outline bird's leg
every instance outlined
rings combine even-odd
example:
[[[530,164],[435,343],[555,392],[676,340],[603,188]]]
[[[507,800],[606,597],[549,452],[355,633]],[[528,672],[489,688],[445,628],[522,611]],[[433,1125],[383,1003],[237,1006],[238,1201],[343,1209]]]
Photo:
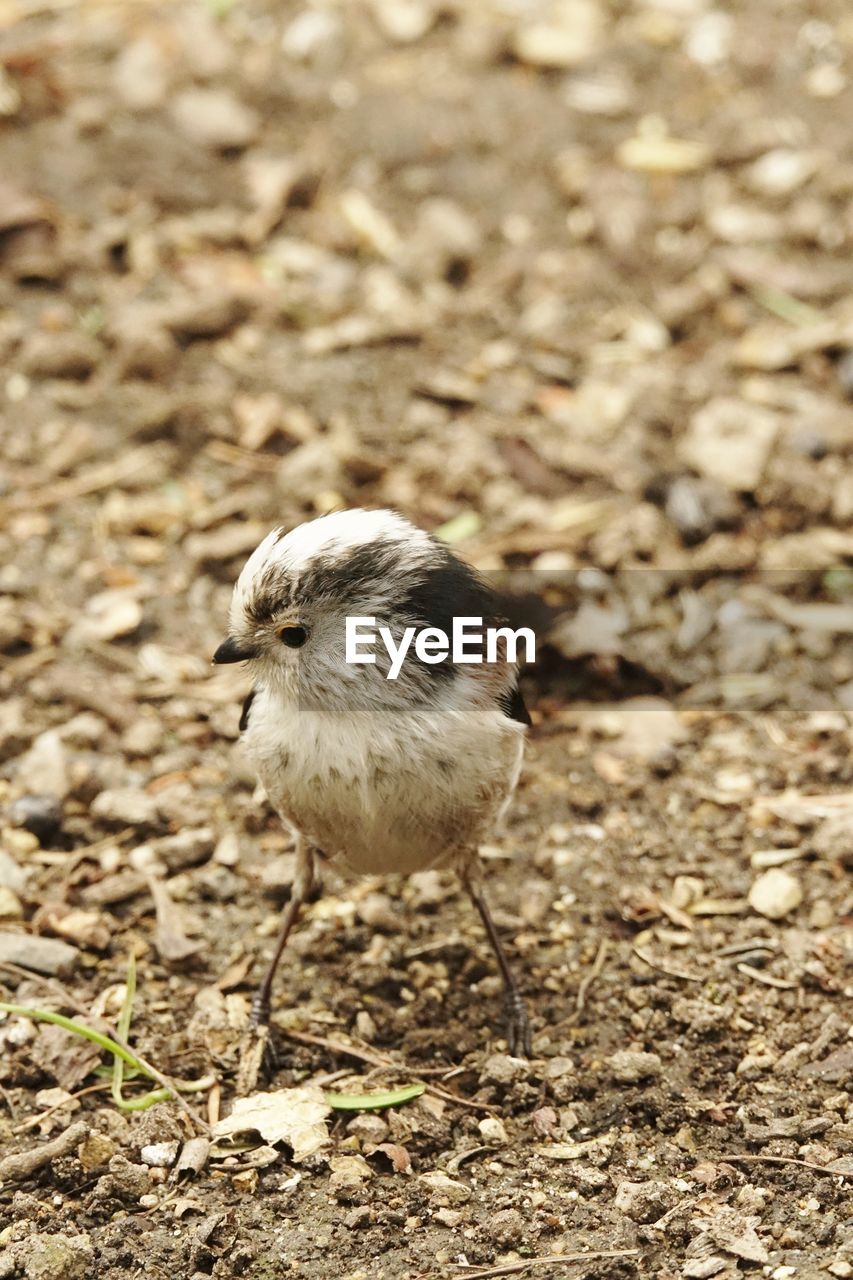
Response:
[[[503,982],[506,1022],[506,1032],[509,1052],[511,1056],[529,1057],[532,1051],[530,1026],[524,1001],[502,945],[483,890],[482,867],[476,853],[466,864],[461,873],[463,882],[481,918],[490,943],[495,954]]]
[[[249,1033],[243,1044],[237,1082],[238,1093],[245,1094],[253,1090],[260,1074],[271,1058],[270,1032],[271,996],[276,971],[291,931],[314,883],[314,850],[297,834],[296,843],[296,867],[290,898],[285,907],[281,925],[273,954],[255,994],[251,1008]]]

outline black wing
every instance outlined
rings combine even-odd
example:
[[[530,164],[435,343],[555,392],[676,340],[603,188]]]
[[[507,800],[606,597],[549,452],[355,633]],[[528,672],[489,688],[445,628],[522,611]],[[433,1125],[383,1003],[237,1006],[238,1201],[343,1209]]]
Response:
[[[517,686],[501,694],[500,702],[501,708],[508,717],[527,726],[532,726],[532,721],[521,692]]]
[[[239,725],[239,731],[242,732],[247,728],[249,721],[249,714],[251,706],[256,694],[256,690],[252,689],[243,701]]]

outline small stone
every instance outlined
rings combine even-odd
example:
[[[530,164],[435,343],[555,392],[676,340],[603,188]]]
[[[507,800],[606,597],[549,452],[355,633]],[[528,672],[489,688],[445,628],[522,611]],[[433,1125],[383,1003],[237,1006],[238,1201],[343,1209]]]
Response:
[[[593,0],[562,0],[551,7],[548,21],[523,22],[513,36],[512,51],[521,62],[545,69],[562,69],[575,66],[595,54],[599,49],[603,34],[603,20],[600,8]]]
[[[681,454],[685,461],[703,475],[721,484],[732,492],[751,492],[759,485],[777,437],[779,426],[777,415],[769,410],[729,396],[714,397],[693,415],[681,446]]]
[[[101,345],[94,339],[83,332],[39,332],[32,334],[22,349],[22,366],[29,376],[82,380],[90,375],[100,360],[102,352]]]
[[[451,1178],[442,1172],[435,1170],[419,1175],[417,1181],[429,1190],[432,1196],[437,1202],[451,1205],[466,1203],[471,1197],[471,1189],[465,1184]]]
[[[766,918],[776,920],[781,919],[798,908],[803,899],[803,891],[799,880],[787,870],[777,867],[768,869],[753,882],[748,895],[748,901],[753,910]]]
[[[10,1250],[12,1254],[12,1271],[3,1274],[23,1274],[29,1280],[85,1280],[95,1260],[90,1235],[83,1233],[75,1235],[36,1233],[14,1244]]]
[[[329,1163],[332,1171],[329,1181],[329,1190],[339,1200],[345,1201],[350,1200],[359,1193],[364,1183],[372,1177],[373,1171],[365,1159],[359,1155],[339,1155],[331,1158]]]
[[[164,1141],[143,1146],[140,1151],[140,1158],[143,1164],[150,1167],[159,1168],[171,1167],[176,1161],[179,1147],[179,1143],[175,1141]]]
[[[613,1078],[620,1083],[635,1083],[648,1079],[658,1078],[662,1071],[662,1061],[658,1054],[649,1052],[622,1050],[615,1053],[608,1059]]]
[[[842,1258],[838,1258],[829,1264],[826,1269],[832,1275],[839,1278],[839,1280],[846,1280],[853,1275],[853,1264]]]
[[[258,114],[226,90],[210,88],[186,89],[177,95],[172,106],[172,114],[180,130],[194,143],[216,150],[242,148],[250,144],[257,135],[260,125]]]
[[[484,1142],[496,1145],[508,1145],[509,1139],[504,1124],[498,1117],[488,1116],[481,1120],[478,1125],[479,1130],[483,1138]]]
[[[142,605],[134,593],[125,589],[113,589],[97,593],[88,599],[84,612],[72,629],[75,639],[108,641],[132,634],[140,626],[143,616]]]
[[[310,9],[306,8],[293,19],[284,30],[281,43],[282,52],[294,61],[309,62],[334,52],[341,36],[342,26],[340,16],[328,9]]]
[[[853,812],[846,813],[842,811],[825,818],[815,832],[809,843],[810,850],[824,858],[840,862],[842,866],[853,867]],[[851,700],[851,709],[853,709],[853,700]]]
[[[109,1160],[109,1172],[102,1181],[109,1179],[109,1191],[111,1195],[118,1195],[120,1198],[137,1201],[140,1196],[149,1192],[151,1185],[148,1167],[130,1162],[124,1155],[118,1153]]]
[[[450,1229],[455,1228],[461,1222],[463,1215],[461,1211],[451,1209],[446,1207],[442,1207],[437,1209],[433,1216],[433,1220]]]
[[[152,38],[141,36],[127,44],[116,57],[113,70],[113,82],[116,92],[129,108],[136,110],[146,110],[159,106],[165,99],[168,85],[165,59],[160,45]]]
[[[6,850],[0,847],[0,886],[10,889],[17,894],[21,893],[24,889],[28,878],[27,873]]]
[[[113,1139],[106,1134],[94,1130],[78,1148],[77,1155],[85,1171],[90,1172],[95,1169],[106,1165],[116,1152],[116,1145]]]
[[[387,1139],[389,1132],[388,1124],[381,1116],[375,1113],[366,1112],[353,1117],[346,1126],[348,1134],[358,1137],[363,1143],[378,1145]]]
[[[674,1190],[668,1183],[658,1180],[650,1180],[643,1182],[633,1182],[625,1180],[618,1183],[614,1202],[616,1208],[634,1221],[640,1223],[647,1223],[655,1221],[674,1205],[676,1198]]]
[[[23,908],[20,900],[15,892],[10,888],[4,885],[0,885],[0,920],[4,920],[19,919],[23,917]]]
[[[164,739],[164,732],[163,727],[157,719],[145,717],[135,722],[126,729],[122,736],[121,742],[122,748],[126,754],[147,759],[154,755],[161,749]]]
[[[48,730],[37,737],[17,765],[16,782],[19,788],[28,795],[39,797],[49,796],[61,800],[68,796],[71,786],[68,753],[58,730]],[[21,821],[17,825],[26,825]]]
[[[41,845],[49,842],[59,831],[63,818],[62,804],[55,796],[46,794],[29,794],[20,797],[10,805],[8,814],[10,825],[24,829],[36,837]]]
[[[402,44],[411,43],[420,39],[429,32],[436,20],[436,11],[432,4],[421,0],[373,0],[372,8],[375,21],[385,35],[396,43]]]
[[[153,826],[159,824],[159,806],[155,799],[144,792],[132,787],[104,790],[92,801],[91,810],[93,816],[124,826]]]
[[[765,153],[748,168],[745,175],[746,185],[760,195],[787,196],[800,187],[814,175],[822,160],[819,153],[798,151],[786,148],[778,148]]]
[[[79,953],[75,947],[56,939],[45,938],[23,933],[1,932],[0,937],[0,961],[14,964],[48,976],[68,977],[76,965]]]
[[[672,137],[662,129],[657,129],[641,132],[623,142],[617,149],[617,158],[624,168],[647,173],[666,173],[681,174],[694,172],[707,167],[711,159],[711,153],[708,147],[700,142]]]
[[[480,1076],[480,1082],[486,1084],[510,1085],[514,1082],[528,1077],[530,1069],[529,1064],[526,1059],[512,1057],[505,1054],[496,1054],[491,1056],[485,1061]]]
[[[525,1220],[522,1214],[516,1209],[509,1208],[492,1214],[485,1220],[483,1227],[484,1232],[492,1242],[501,1247],[507,1248],[516,1245],[524,1238],[525,1230]]]

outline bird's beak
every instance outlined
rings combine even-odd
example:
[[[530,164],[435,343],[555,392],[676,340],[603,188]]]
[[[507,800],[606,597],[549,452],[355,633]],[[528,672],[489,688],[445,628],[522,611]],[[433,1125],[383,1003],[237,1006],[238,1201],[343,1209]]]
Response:
[[[219,645],[214,654],[212,660],[214,664],[223,664],[234,663],[249,660],[257,657],[257,651],[246,643],[242,643],[233,637],[229,636]]]

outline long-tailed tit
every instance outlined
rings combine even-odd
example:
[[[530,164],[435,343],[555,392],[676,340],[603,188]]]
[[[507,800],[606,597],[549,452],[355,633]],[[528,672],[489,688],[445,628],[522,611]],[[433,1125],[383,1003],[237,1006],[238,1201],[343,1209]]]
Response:
[[[500,636],[501,612],[497,594],[441,543],[393,511],[356,509],[324,516],[289,531],[275,529],[258,546],[242,570],[234,590],[227,638],[214,653],[214,663],[248,662],[256,680],[240,717],[243,743],[274,808],[296,836],[297,868],[277,943],[252,1007],[255,1028],[268,1028],[273,978],[289,933],[313,884],[318,856],[362,874],[409,873],[441,865],[456,868],[478,910],[495,953],[505,989],[508,1046],[512,1054],[530,1054],[530,1031],[524,1005],[484,897],[478,845],[487,839],[506,810],[518,778],[529,717],[517,687],[517,665],[503,648],[477,660],[438,659],[441,635],[451,636],[454,619],[482,619],[483,629]],[[376,643],[370,648],[366,618],[374,621]],[[360,626],[356,651],[346,646]]]

